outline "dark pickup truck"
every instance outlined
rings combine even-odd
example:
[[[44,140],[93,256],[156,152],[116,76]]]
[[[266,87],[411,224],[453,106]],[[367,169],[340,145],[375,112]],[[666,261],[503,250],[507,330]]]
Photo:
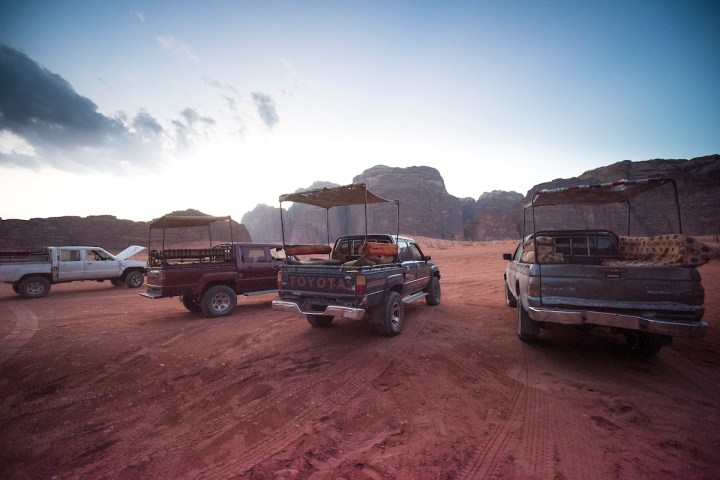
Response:
[[[439,268],[414,240],[397,234],[366,234],[340,235],[333,244],[297,245],[284,245],[287,257],[282,266],[278,278],[278,293],[280,298],[272,303],[273,309],[303,314],[312,327],[328,327],[338,317],[356,320],[368,318],[378,333],[392,337],[402,331],[404,319],[404,305],[424,297],[428,306],[439,305],[441,297]],[[279,201],[289,201],[308,204],[329,209],[336,206],[364,205],[367,214],[367,203],[381,203],[387,201],[369,192],[363,183],[309,191],[281,196]]]
[[[586,329],[598,327],[608,328],[611,333],[623,334],[632,350],[644,355],[654,355],[665,345],[671,345],[673,336],[696,337],[705,335],[708,324],[702,321],[704,310],[704,292],[699,272],[695,269],[715,256],[714,250],[693,238],[680,233],[647,237],[630,236],[630,198],[666,184],[674,187],[678,217],[678,229],[682,231],[677,190],[672,179],[654,178],[540,191],[534,194],[526,209],[532,212],[533,232],[523,237],[513,254],[504,254],[504,258],[510,261],[504,273],[504,287],[506,303],[517,310],[517,334],[522,341],[533,341],[541,330],[563,325]],[[628,203],[628,231],[625,237],[606,229],[572,230],[535,230],[535,208],[548,206],[579,204],[595,206],[615,203]]]
[[[176,248],[151,250],[148,262],[147,291],[141,295],[152,299],[172,297],[179,297],[184,307],[193,312],[201,312],[210,317],[218,317],[232,314],[237,304],[237,295],[251,296],[276,292],[278,271],[284,260],[283,246],[279,244],[235,242],[219,243],[208,248]],[[174,228],[207,226],[214,222],[231,222],[230,217],[192,216],[165,216],[153,222],[151,228]]]

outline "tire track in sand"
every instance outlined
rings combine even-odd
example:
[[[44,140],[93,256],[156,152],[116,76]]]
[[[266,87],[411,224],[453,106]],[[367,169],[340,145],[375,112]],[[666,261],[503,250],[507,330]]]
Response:
[[[4,363],[14,355],[25,345],[26,345],[37,331],[39,322],[37,317],[28,307],[16,302],[6,304],[6,306],[12,313],[16,320],[14,328],[5,336],[0,341],[0,365]]]
[[[491,420],[490,432],[482,443],[475,448],[469,461],[461,471],[458,478],[463,479],[473,479],[496,478],[506,472],[500,471],[501,466],[510,459],[514,461],[519,459],[520,463],[514,465],[516,471],[512,474],[534,478],[552,478],[551,470],[553,451],[541,448],[546,445],[551,420],[548,403],[539,390],[532,386],[536,381],[536,351],[523,343],[523,364],[513,386],[510,401],[506,407],[501,409],[497,420]]]
[[[204,416],[196,429],[180,434],[150,450],[139,452],[132,458],[123,458],[121,463],[101,461],[76,470],[73,474],[92,477],[111,476],[123,470],[128,464],[151,465],[164,458],[163,471],[157,473],[166,478],[208,478],[212,479],[235,478],[243,474],[259,463],[290,446],[306,433],[306,425],[317,422],[351,400],[362,389],[367,388],[371,381],[385,371],[395,358],[414,346],[414,339],[432,314],[433,308],[420,309],[408,322],[400,335],[391,339],[381,339],[393,342],[392,349],[388,349],[386,344],[370,343],[358,350],[348,351],[337,361],[323,366],[291,383],[283,383],[282,390],[249,403],[237,406],[224,414],[208,416],[205,399],[231,393],[248,380],[247,372],[240,370],[231,372],[220,380],[194,389],[190,401],[186,396],[172,398],[169,403],[157,406],[158,411],[148,416],[155,417],[175,407]],[[335,390],[320,404],[310,404],[299,414],[255,443],[247,446],[240,452],[219,450],[226,439],[240,436],[256,418],[286,404],[295,404],[320,384],[337,384]],[[187,459],[195,456],[202,451],[209,465],[200,469],[188,467]],[[263,357],[270,367],[275,354]],[[312,340],[307,348],[323,346]]]
[[[552,396],[552,394],[537,387],[543,383],[539,376],[543,371],[564,370],[564,366],[553,363],[542,351],[542,346],[522,344],[523,364],[511,393],[511,399],[498,416],[499,420],[491,420],[492,426],[484,441],[472,453],[469,460],[457,478],[470,479],[499,478],[505,476],[513,478],[581,478],[589,480],[606,478],[607,473],[595,467],[602,464],[604,446],[592,424],[587,421],[585,412]]]
[[[245,473],[254,466],[271,457],[294,443],[305,434],[304,424],[311,424],[332,413],[339,407],[348,403],[361,390],[367,388],[371,381],[381,375],[392,363],[395,358],[414,346],[414,340],[433,313],[433,308],[426,308],[410,322],[406,322],[406,327],[400,335],[393,338],[393,349],[371,349],[361,353],[351,352],[340,361],[341,365],[318,372],[296,385],[294,396],[302,391],[315,388],[318,383],[341,378],[343,382],[320,404],[309,404],[299,415],[258,442],[247,447],[239,456],[227,459],[221,452],[216,461],[199,471],[192,472],[189,476],[196,479],[209,479],[216,480],[234,478]],[[254,415],[266,408],[261,406],[244,413]],[[282,397],[277,399],[275,403],[285,402],[291,397],[283,393]]]

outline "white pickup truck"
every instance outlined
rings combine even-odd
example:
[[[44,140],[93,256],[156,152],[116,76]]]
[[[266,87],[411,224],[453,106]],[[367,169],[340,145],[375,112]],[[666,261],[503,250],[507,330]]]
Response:
[[[141,246],[130,246],[115,256],[100,247],[86,246],[62,246],[60,247],[46,247],[38,251],[18,251],[0,252],[0,282],[10,283],[16,293],[25,298],[38,298],[49,294],[51,284],[87,280],[100,281],[108,280],[115,286],[126,285],[130,288],[139,288],[144,282],[144,276],[147,270],[147,261],[127,259],[146,248]]]

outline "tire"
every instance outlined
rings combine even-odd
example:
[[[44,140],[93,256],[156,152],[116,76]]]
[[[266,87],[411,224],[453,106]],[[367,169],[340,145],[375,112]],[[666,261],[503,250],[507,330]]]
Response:
[[[536,340],[539,333],[539,325],[535,321],[531,319],[527,311],[518,298],[516,309],[517,307],[517,330],[519,339],[524,342],[532,342]]]
[[[218,317],[230,315],[234,310],[237,304],[237,297],[235,291],[231,288],[225,285],[217,285],[208,289],[203,295],[201,301],[201,308],[203,313],[210,317]]]
[[[25,298],[39,298],[48,294],[51,287],[50,281],[43,277],[36,276],[33,276],[22,279],[18,285],[18,294]]]
[[[334,316],[305,315],[309,324],[313,327],[326,328],[330,326],[334,320]]]
[[[658,340],[648,333],[632,331],[625,334],[625,338],[631,352],[642,357],[651,357],[657,354],[661,349],[663,345]]]
[[[373,318],[375,330],[383,336],[394,336],[400,333],[402,329],[404,320],[404,306],[401,295],[394,291],[387,294],[383,303],[375,308]]]
[[[440,304],[441,298],[441,291],[440,282],[437,277],[433,276],[430,280],[430,283],[427,289],[427,295],[425,296],[426,304],[429,306],[436,306]]]
[[[143,285],[144,281],[144,276],[141,272],[137,271],[132,271],[127,273],[124,283],[130,288],[138,288]]]
[[[118,287],[123,285],[126,283],[120,278],[114,278],[116,279],[111,279],[110,282],[112,285]]]
[[[505,284],[505,301],[507,306],[513,308],[517,307],[517,299],[514,297],[506,283]]]
[[[193,295],[181,295],[181,302],[185,308],[191,312],[202,312],[202,308],[200,303],[195,299]]]

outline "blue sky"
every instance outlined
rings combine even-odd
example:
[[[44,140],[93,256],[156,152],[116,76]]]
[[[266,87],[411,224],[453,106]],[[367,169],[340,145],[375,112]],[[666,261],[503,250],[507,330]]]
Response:
[[[533,185],[624,160],[687,159],[720,152],[720,1],[479,1],[475,2],[119,1],[5,1],[0,4],[0,215],[3,219],[108,214],[141,222],[186,207],[239,219],[258,204],[278,205],[278,196],[323,180],[344,185],[375,164],[401,168],[420,164],[438,169],[451,195],[476,198],[492,190],[527,192]]]

